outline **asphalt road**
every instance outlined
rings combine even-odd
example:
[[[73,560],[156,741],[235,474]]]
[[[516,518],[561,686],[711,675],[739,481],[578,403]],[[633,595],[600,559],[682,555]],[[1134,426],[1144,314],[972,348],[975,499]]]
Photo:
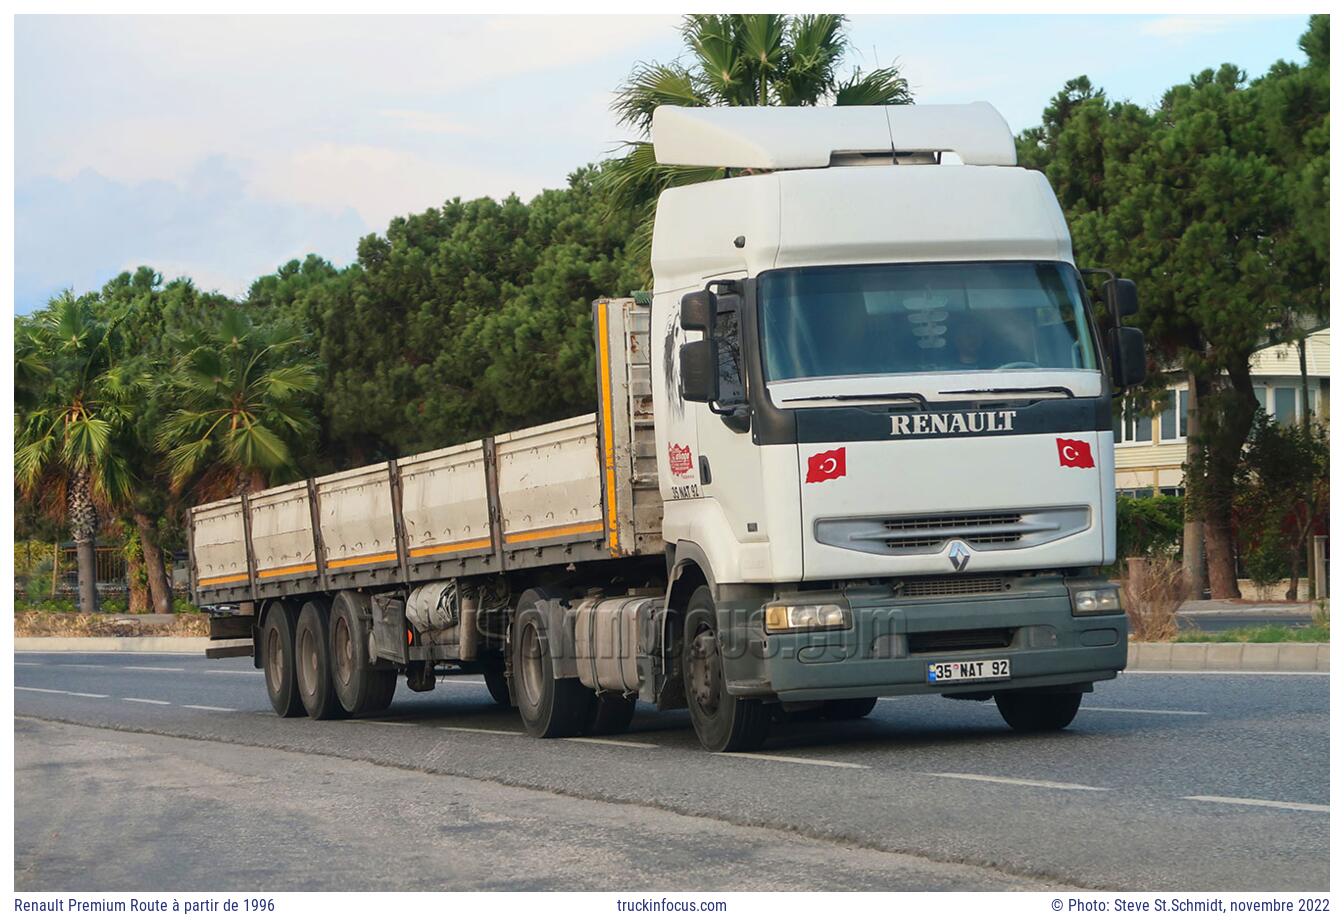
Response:
[[[641,705],[631,733],[609,739],[539,741],[522,734],[515,712],[495,706],[476,677],[443,678],[432,694],[411,694],[403,685],[385,717],[329,723],[278,719],[269,709],[260,675],[245,660],[156,655],[18,655],[15,670],[15,884],[18,889],[532,889],[928,889],[1323,890],[1328,888],[1328,679],[1321,675],[1126,674],[1088,697],[1071,731],[1051,736],[1020,736],[1007,731],[992,704],[917,698],[883,700],[870,718],[851,724],[806,722],[778,725],[761,755],[711,755],[699,750],[684,713],[658,713]]]

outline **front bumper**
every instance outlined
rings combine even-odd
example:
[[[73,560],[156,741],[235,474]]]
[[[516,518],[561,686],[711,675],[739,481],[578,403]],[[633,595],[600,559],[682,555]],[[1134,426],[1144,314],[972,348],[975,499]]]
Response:
[[[1055,590],[905,601],[889,596],[850,594],[851,627],[829,631],[766,634],[758,617],[730,628],[724,648],[742,652],[724,663],[730,694],[793,701],[935,693],[987,693],[1008,689],[1083,684],[1114,678],[1127,661],[1127,617],[1122,613],[1074,617],[1067,589],[1060,583]],[[1012,677],[1007,680],[929,684],[927,677],[930,662],[1009,659]],[[990,648],[957,647],[964,637],[970,645],[985,641],[986,631],[1000,631],[1006,644]]]

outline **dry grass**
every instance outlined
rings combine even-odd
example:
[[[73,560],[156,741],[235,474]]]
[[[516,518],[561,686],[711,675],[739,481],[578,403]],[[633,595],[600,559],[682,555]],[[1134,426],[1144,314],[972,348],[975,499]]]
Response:
[[[204,637],[208,636],[207,616],[200,614],[176,614],[171,622],[159,623],[143,623],[138,618],[120,614],[91,614],[37,611],[20,611],[15,613],[15,637]]]
[[[1178,630],[1176,612],[1187,593],[1185,578],[1180,561],[1159,557],[1132,560],[1127,563],[1127,573],[1122,585],[1125,608],[1129,618],[1132,638],[1138,641],[1170,641],[1176,638]]]

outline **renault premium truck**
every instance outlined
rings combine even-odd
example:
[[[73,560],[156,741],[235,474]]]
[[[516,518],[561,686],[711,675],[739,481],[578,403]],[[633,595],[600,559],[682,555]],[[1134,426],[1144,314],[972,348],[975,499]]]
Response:
[[[403,676],[410,691],[427,691],[446,670],[481,674],[495,700],[516,707],[527,731],[540,738],[623,731],[638,702],[688,710],[698,739],[711,752],[754,749],[783,712],[846,720],[866,715],[879,697],[922,693],[995,702],[1014,730],[1057,730],[1071,723],[1083,694],[1125,668],[1127,632],[1120,596],[1099,570],[1115,558],[1112,399],[1144,378],[1143,336],[1122,322],[1138,308],[1133,283],[1112,276],[1099,289],[1105,309],[1095,311],[1058,202],[1042,173],[1016,167],[1013,134],[991,105],[656,110],[652,132],[658,163],[723,168],[724,179],[665,190],[656,206],[652,297],[599,299],[594,305],[596,383],[593,413],[203,505],[189,512],[192,591],[197,605],[235,605],[243,613],[212,618],[213,656],[252,654],[277,714],[321,719],[386,710]]]

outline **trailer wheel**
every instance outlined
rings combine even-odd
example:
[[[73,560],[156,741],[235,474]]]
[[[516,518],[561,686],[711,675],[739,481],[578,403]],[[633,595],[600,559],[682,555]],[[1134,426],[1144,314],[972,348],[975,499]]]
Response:
[[[283,718],[295,717],[304,713],[304,707],[298,689],[294,648],[297,616],[290,605],[283,601],[277,600],[269,603],[261,634],[262,650],[262,661],[268,696],[275,712]]]
[[[606,735],[623,733],[628,729],[633,717],[637,700],[634,696],[626,697],[618,693],[605,693],[597,698],[597,704],[593,709],[586,733],[592,735]]]
[[[485,684],[491,696],[496,703],[502,706],[513,706],[508,679],[504,672],[504,663],[502,659],[488,658],[483,663],[483,675]]]
[[[373,670],[372,675],[372,685],[365,713],[370,714],[383,712],[388,709],[394,697],[398,684],[398,673],[393,670]]]
[[[386,689],[388,681],[382,675],[391,673],[393,693],[395,689],[395,672],[375,670],[367,660],[367,643],[360,624],[368,619],[368,601],[363,595],[352,591],[342,591],[335,597],[330,616],[330,659],[334,690],[342,708],[351,715],[359,715],[386,708],[392,698]]]
[[[686,617],[683,668],[687,700],[693,726],[703,747],[714,752],[749,751],[760,747],[768,732],[772,715],[771,710],[760,700],[733,697],[727,691],[717,630],[717,619],[712,595],[708,587],[700,586],[691,596]]]
[[[822,714],[826,719],[834,721],[842,721],[862,719],[871,713],[875,707],[878,698],[873,697],[848,699],[828,700],[823,703]]]
[[[596,696],[576,678],[556,678],[542,606],[550,599],[543,592],[530,588],[521,596],[514,620],[512,648],[514,684],[519,712],[527,732],[537,737],[561,737],[579,735],[585,730]]]
[[[995,693],[994,698],[998,709],[1005,722],[1016,731],[1025,732],[1057,731],[1067,727],[1076,716],[1082,699],[1082,692],[1016,691]]]
[[[336,695],[332,675],[328,634],[328,610],[325,600],[315,599],[304,604],[297,622],[295,646],[296,653],[298,686],[303,705],[311,719],[320,720],[336,718],[345,714]]]

